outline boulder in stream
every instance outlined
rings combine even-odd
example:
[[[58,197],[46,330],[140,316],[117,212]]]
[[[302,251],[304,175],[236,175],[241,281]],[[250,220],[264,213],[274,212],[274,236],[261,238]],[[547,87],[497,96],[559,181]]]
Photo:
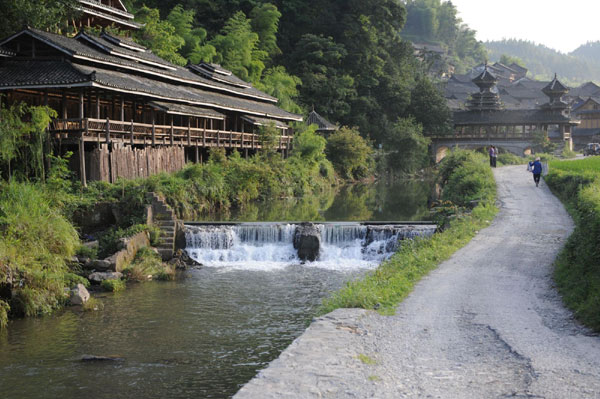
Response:
[[[99,284],[104,280],[116,280],[122,278],[123,274],[119,272],[95,272],[91,274],[90,274],[88,278],[92,283]]]
[[[297,249],[299,258],[304,261],[315,261],[319,256],[321,244],[321,233],[318,227],[312,223],[302,223],[297,226],[294,235],[294,248]]]
[[[90,297],[90,295],[88,291],[84,285],[82,284],[77,284],[77,286],[71,290],[70,295],[70,300],[71,304],[76,305],[82,305],[88,301]]]

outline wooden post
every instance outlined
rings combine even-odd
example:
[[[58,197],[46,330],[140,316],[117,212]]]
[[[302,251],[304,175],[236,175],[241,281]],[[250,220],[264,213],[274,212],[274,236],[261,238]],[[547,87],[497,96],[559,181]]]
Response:
[[[100,96],[99,92],[96,92],[96,97],[97,95],[96,102],[96,118],[99,119],[100,119]]]
[[[173,146],[174,142],[174,130],[173,121],[173,117],[171,114],[170,121],[170,145]]]
[[[86,178],[85,159],[84,143],[83,130],[80,134],[79,143],[79,153],[80,173],[80,177],[83,187],[87,186]],[[87,122],[86,124],[86,131],[87,129]]]
[[[110,122],[109,118],[106,118],[106,132],[105,130],[106,136],[106,143],[109,144],[110,144],[111,140],[110,139]]]
[[[134,145],[134,124],[133,120],[131,120],[130,127],[130,143],[133,148]]]
[[[120,117],[121,121],[124,121],[125,116],[125,112],[124,108],[125,104],[124,97],[121,97],[120,106]],[[133,123],[133,120],[132,121]]]
[[[232,132],[230,129],[229,140],[229,147],[232,148],[233,148],[233,144],[232,140],[233,134],[232,136]]]
[[[154,112],[152,112],[152,146],[154,147],[156,145],[155,138],[155,127]],[[145,138],[145,135],[144,136]]]
[[[79,118],[82,119],[84,118],[84,94],[82,89],[79,94]]]
[[[195,163],[199,163],[199,151],[198,140],[196,137],[195,148]]]
[[[217,147],[220,147],[220,132],[221,131],[217,130]]]
[[[187,136],[188,146],[191,146],[191,123],[190,118],[188,115],[188,119]]]
[[[68,118],[68,114],[67,109],[68,109],[67,104],[67,97],[66,92],[63,92],[62,97],[62,104],[61,102],[62,110],[62,117],[63,119],[67,119]]]
[[[202,135],[202,145],[204,149],[206,146],[206,127],[204,127]]]

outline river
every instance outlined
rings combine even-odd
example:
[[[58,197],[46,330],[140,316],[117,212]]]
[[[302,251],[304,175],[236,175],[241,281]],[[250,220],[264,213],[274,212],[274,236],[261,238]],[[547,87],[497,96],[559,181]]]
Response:
[[[105,306],[103,311],[85,313],[71,307],[49,317],[12,320],[5,331],[0,332],[0,390],[2,399],[53,398],[72,398],[82,396],[90,398],[137,397],[146,398],[228,398],[304,331],[324,297],[377,265],[370,259],[363,262],[320,262],[302,264],[295,262],[220,262],[180,273],[176,281],[129,284],[126,291],[114,294],[98,293]],[[432,186],[426,182],[402,182],[370,186],[357,186],[346,188],[336,195],[255,205],[228,215],[219,215],[216,219],[257,221],[288,220],[422,220],[427,218],[427,202]],[[119,360],[85,362],[81,360],[84,355],[115,356]]]

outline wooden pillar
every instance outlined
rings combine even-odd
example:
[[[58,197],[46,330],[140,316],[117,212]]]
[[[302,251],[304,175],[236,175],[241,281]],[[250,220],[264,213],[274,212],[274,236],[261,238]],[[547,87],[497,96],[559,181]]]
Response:
[[[82,119],[84,118],[84,96],[83,89],[82,89],[79,94],[79,118]]]
[[[156,145],[155,136],[155,113],[153,109],[152,112],[152,145],[153,147]]]
[[[196,139],[195,144],[195,163],[199,163],[199,152],[198,139]]]
[[[174,126],[173,115],[171,115],[170,118],[170,145],[173,146],[174,142]]]
[[[105,135],[106,133],[106,143],[109,144],[110,144],[111,140],[110,139],[110,121],[108,117],[106,119]]]
[[[120,120],[123,121],[124,121],[125,117],[125,113],[124,108],[125,104],[124,97],[121,97],[120,106]]]
[[[134,124],[133,120],[131,120],[130,127],[130,143],[133,148],[134,145]]]
[[[83,131],[81,131],[79,141],[79,148],[80,178],[82,186],[85,187],[87,186],[86,176],[85,159],[84,142]],[[87,122],[86,124],[86,131],[87,129]]]
[[[188,117],[188,121],[187,134],[187,138],[188,146],[191,146],[191,123],[189,115]]]
[[[67,96],[66,92],[63,92],[62,97],[61,105],[62,109],[62,117],[63,119],[67,119],[68,117],[68,109]]]

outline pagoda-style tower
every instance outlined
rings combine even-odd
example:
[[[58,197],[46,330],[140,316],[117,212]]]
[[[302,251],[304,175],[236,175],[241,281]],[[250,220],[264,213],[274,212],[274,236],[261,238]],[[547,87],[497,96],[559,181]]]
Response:
[[[489,71],[486,64],[483,72],[471,81],[478,86],[480,90],[478,93],[472,94],[471,99],[468,101],[467,106],[468,110],[473,111],[487,111],[498,110],[502,108],[502,104],[499,95],[495,89],[498,80],[496,76]]]
[[[565,86],[557,79],[556,73],[554,79],[546,86],[542,89],[543,93],[549,97],[549,102],[541,106],[542,110],[548,111],[554,114],[569,114],[569,106],[566,102],[562,100],[562,96],[563,96],[569,92],[569,89]]]

